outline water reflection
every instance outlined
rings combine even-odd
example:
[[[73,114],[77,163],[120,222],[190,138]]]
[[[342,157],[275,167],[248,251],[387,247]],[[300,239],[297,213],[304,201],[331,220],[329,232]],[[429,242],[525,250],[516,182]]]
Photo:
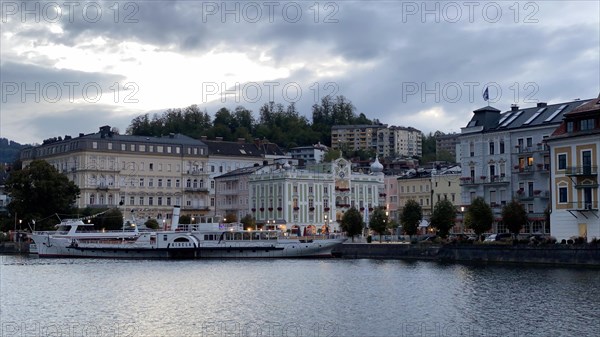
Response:
[[[105,335],[117,331],[117,335],[156,336],[426,336],[580,336],[595,335],[600,329],[597,309],[600,305],[600,273],[596,270],[524,267],[452,265],[427,262],[364,260],[221,260],[171,261],[68,259],[40,259],[4,256],[0,268],[0,311],[4,335],[26,331],[71,331],[73,336],[85,329]]]

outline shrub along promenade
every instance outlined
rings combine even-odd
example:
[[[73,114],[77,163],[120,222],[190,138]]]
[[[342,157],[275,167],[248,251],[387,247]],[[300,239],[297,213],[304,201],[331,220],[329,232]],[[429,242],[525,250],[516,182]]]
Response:
[[[512,264],[531,264],[600,267],[600,244],[542,244],[538,245],[502,243],[468,243],[432,244],[419,243],[415,244],[403,243],[349,243],[338,246],[334,251],[335,256],[352,259],[368,258],[391,259],[425,260],[447,262],[507,263]]]

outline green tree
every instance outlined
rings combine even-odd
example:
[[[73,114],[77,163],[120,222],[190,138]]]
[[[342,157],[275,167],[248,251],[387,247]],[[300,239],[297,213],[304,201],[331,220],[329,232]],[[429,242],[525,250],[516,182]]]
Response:
[[[244,225],[244,229],[248,229],[248,228],[252,229],[256,229],[256,222],[254,218],[251,214],[247,214],[239,221]]]
[[[9,178],[6,180],[5,187],[6,192],[10,195],[11,201],[8,206],[9,211],[13,214],[18,214],[19,218],[29,222],[36,219],[45,218],[55,213],[64,214],[71,214],[74,209],[73,206],[80,192],[79,188],[64,175],[58,172],[55,167],[42,160],[34,160],[26,167],[21,170],[13,171]],[[54,219],[49,219],[45,221],[38,221],[37,228],[42,229],[46,229],[52,227],[55,223]]]
[[[410,236],[415,235],[417,231],[419,224],[422,219],[422,209],[420,205],[415,200],[409,199],[405,204],[400,215],[400,221],[403,227],[404,232]]]
[[[438,233],[442,238],[446,238],[450,230],[454,225],[455,220],[456,216],[456,210],[454,206],[450,201],[446,199],[442,199],[435,204],[431,218],[430,222],[432,226],[436,228]]]
[[[349,210],[344,213],[340,226],[343,231],[347,233],[347,235],[351,237],[354,243],[354,236],[358,235],[358,234],[362,233],[364,227],[363,220],[361,214],[355,207],[351,207]]]
[[[113,208],[96,214],[100,215],[94,216],[89,221],[94,224],[95,229],[117,230],[121,230],[123,227],[123,215],[121,211],[117,208]]]
[[[379,241],[382,242],[382,236],[386,231],[389,225],[389,220],[383,209],[377,207],[372,213],[369,222],[369,227],[379,235]]]
[[[156,230],[160,228],[158,221],[155,219],[148,219],[144,224],[146,227],[152,229]]]
[[[340,150],[329,149],[327,152],[326,151],[323,158],[323,162],[331,162],[341,157],[342,154]]]
[[[473,200],[471,204],[467,210],[465,216],[465,223],[466,227],[472,229],[476,234],[479,238],[484,232],[491,230],[494,217],[491,208],[482,197],[478,197]]]
[[[521,230],[527,223],[527,213],[524,207],[516,200],[512,200],[511,202],[505,205],[502,209],[502,220],[504,224],[515,237],[518,235]]]

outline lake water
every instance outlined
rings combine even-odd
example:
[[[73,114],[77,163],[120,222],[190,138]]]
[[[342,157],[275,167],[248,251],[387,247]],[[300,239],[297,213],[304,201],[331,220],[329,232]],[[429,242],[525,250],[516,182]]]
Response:
[[[600,270],[540,267],[449,265],[430,262],[325,259],[319,260],[196,260],[184,261],[73,259],[42,259],[18,256],[0,256],[0,319],[2,336],[353,336],[596,336],[600,334]]]

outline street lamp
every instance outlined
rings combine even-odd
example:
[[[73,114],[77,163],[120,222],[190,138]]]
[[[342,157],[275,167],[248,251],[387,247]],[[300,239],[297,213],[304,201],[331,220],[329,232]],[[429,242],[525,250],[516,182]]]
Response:
[[[465,227],[464,218],[464,213],[465,207],[463,206],[460,207],[461,215],[461,222],[460,229],[461,234],[464,234],[464,225]]]

